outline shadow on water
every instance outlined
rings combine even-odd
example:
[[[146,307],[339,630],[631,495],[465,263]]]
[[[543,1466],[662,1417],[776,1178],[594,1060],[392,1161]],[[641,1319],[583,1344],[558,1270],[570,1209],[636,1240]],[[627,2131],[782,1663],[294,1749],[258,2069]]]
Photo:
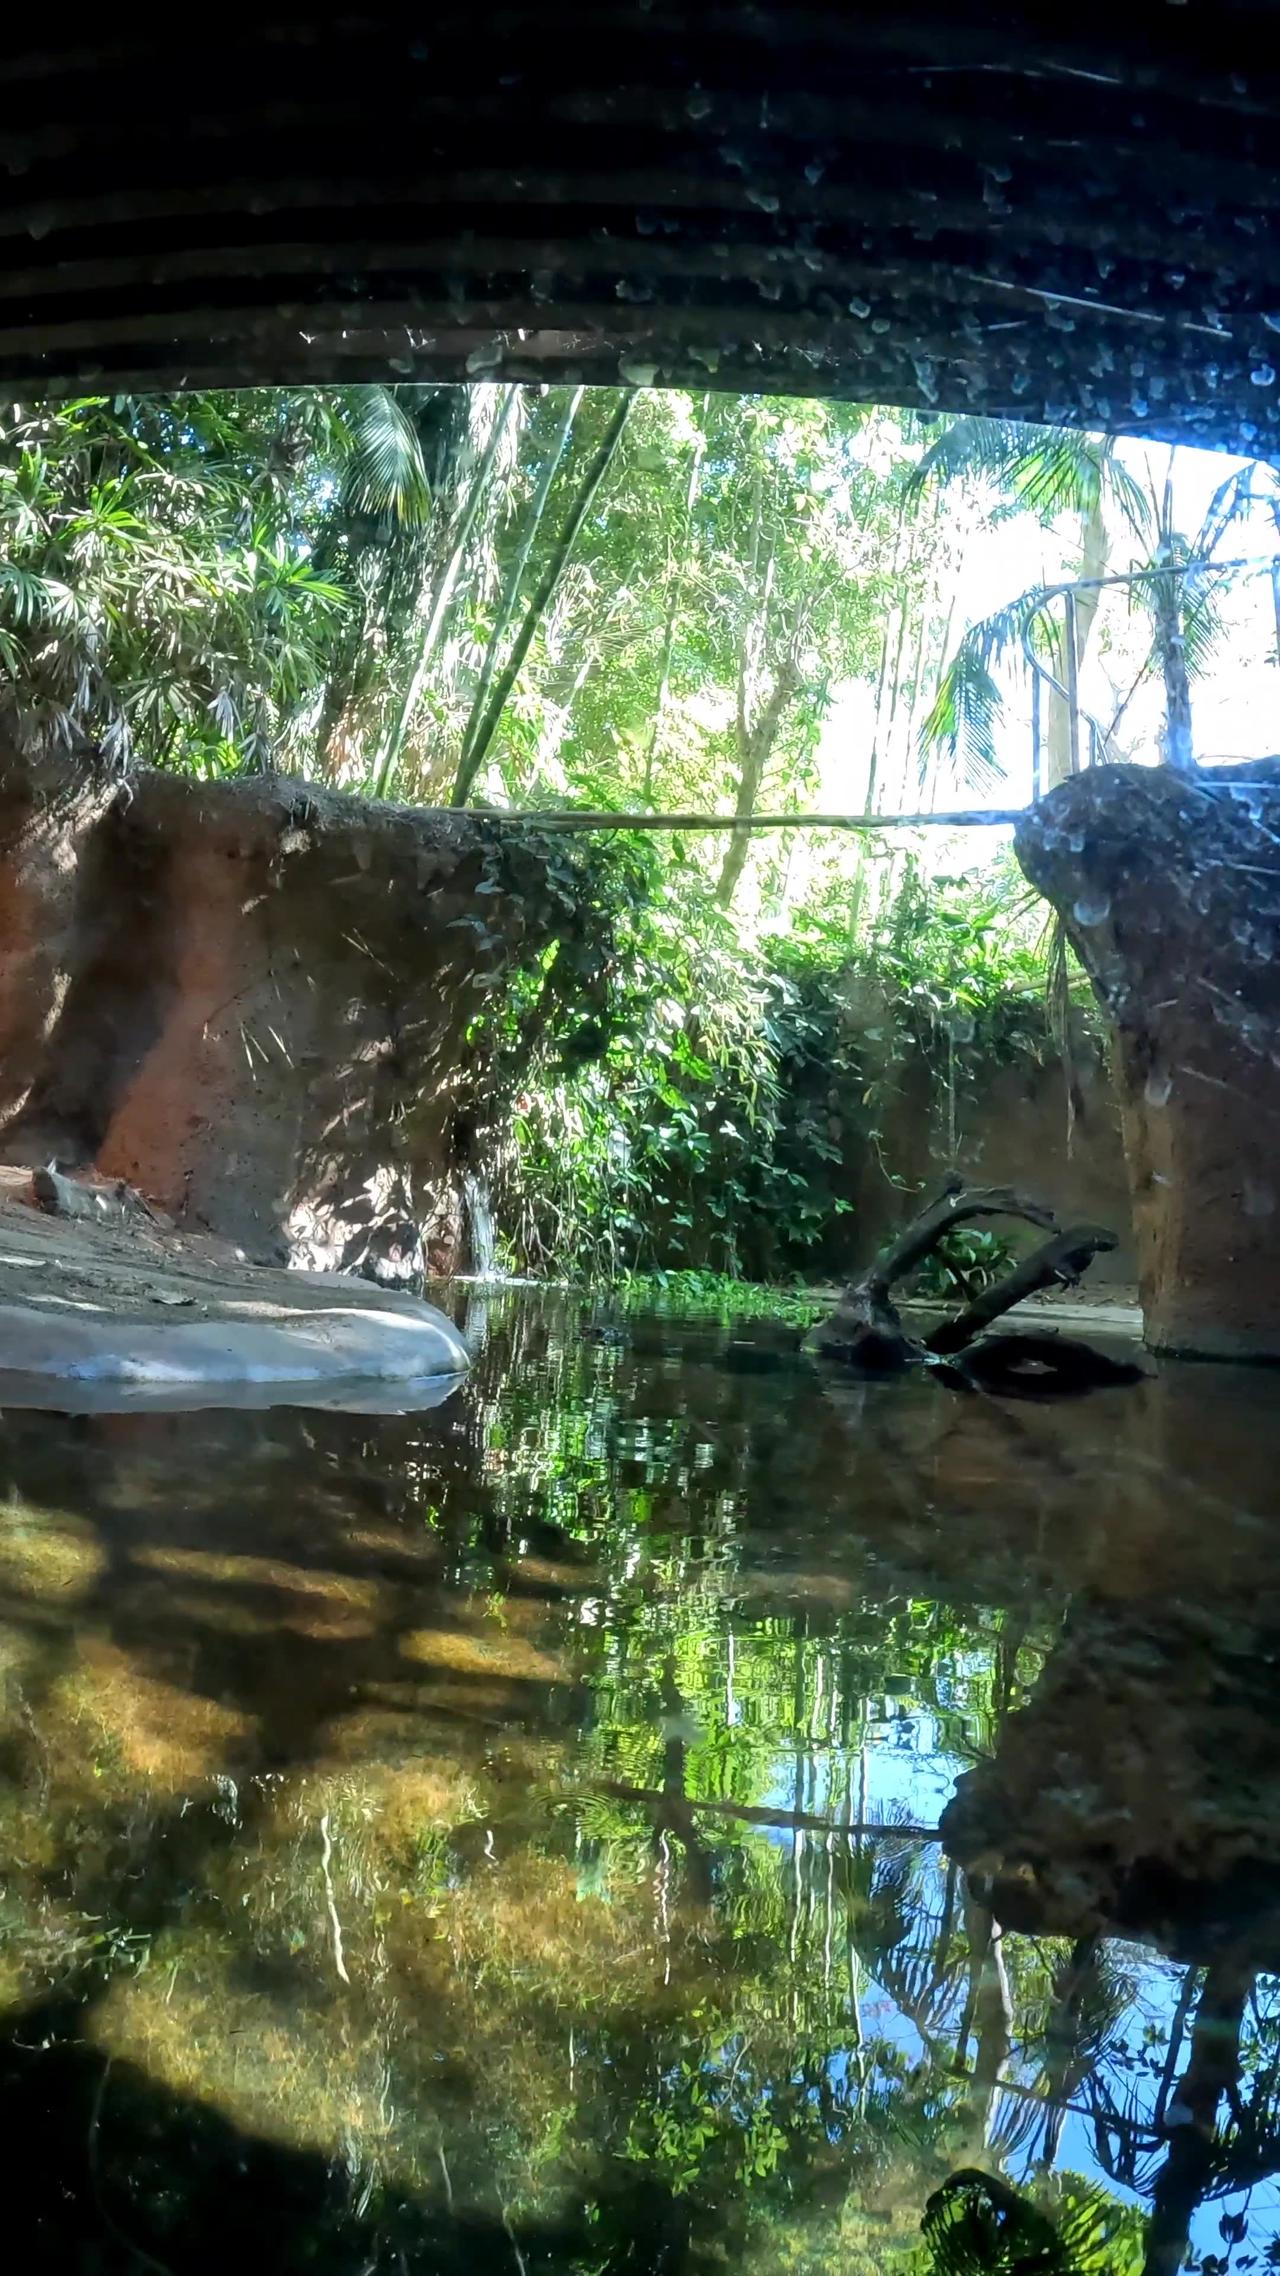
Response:
[[[642,1319],[602,1337],[573,1304],[497,1297],[476,1377],[438,1413],[416,1418],[274,1413],[65,1418],[6,1410],[0,1453],[0,2124],[21,2182],[6,2216],[15,2265],[88,2270],[343,2269],[902,2271],[984,2265],[982,2239],[922,2239],[921,2214],[950,2175],[978,2169],[1051,2220],[1083,2269],[1248,2269],[1280,2258],[1280,1571],[1271,1537],[1280,1426],[1265,1376],[1183,1369],[1061,1408],[954,1398],[927,1382],[859,1386],[779,1349],[777,1329]]]

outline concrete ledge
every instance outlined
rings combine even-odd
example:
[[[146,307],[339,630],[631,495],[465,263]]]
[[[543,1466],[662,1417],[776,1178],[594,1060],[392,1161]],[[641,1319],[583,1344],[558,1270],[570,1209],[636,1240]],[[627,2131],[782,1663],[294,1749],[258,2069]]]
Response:
[[[261,1321],[232,1316],[162,1325],[68,1306],[0,1304],[0,1374],[51,1376],[69,1380],[176,1386],[186,1384],[303,1384],[355,1377],[373,1381],[405,1381],[466,1372],[466,1345],[444,1315],[423,1304],[418,1317],[360,1309],[312,1307],[290,1319]]]
[[[68,1407],[158,1402],[173,1405],[311,1403],[371,1409],[433,1405],[462,1379],[469,1364],[466,1343],[445,1314],[416,1298],[337,1275],[254,1269],[219,1244],[150,1226],[50,1218],[29,1205],[26,1174],[0,1170],[0,1392],[8,1403]]]

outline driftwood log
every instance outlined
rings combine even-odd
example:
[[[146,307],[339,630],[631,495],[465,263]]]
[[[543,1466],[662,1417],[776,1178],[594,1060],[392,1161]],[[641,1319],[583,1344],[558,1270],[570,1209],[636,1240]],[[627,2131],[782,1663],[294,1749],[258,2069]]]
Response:
[[[1073,1390],[1141,1378],[1141,1368],[1111,1359],[1078,1339],[1040,1332],[991,1337],[984,1332],[1013,1307],[1045,1287],[1075,1287],[1095,1256],[1118,1246],[1114,1233],[1088,1224],[1060,1230],[1052,1210],[1008,1187],[970,1188],[957,1178],[880,1252],[867,1271],[848,1285],[831,1315],[810,1332],[805,1347],[820,1356],[842,1360],[863,1374],[895,1373],[917,1365],[933,1366],[959,1386],[1016,1390]],[[919,1270],[956,1226],[987,1217],[1015,1218],[1048,1231],[1050,1236],[999,1280],[922,1338],[907,1330],[893,1298],[893,1288]]]

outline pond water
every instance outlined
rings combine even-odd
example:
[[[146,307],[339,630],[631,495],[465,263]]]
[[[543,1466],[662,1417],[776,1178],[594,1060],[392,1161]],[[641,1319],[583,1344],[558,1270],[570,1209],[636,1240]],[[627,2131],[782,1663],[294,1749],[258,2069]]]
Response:
[[[0,1417],[0,2125],[10,2146],[9,2261],[22,2270],[430,2269],[913,2272],[994,2264],[922,2240],[924,2207],[950,2173],[980,2166],[1050,2213],[1089,2269],[1264,2269],[1280,2257],[1280,1560],[1274,1539],[1280,1434],[1274,1375],[1183,1367],[1060,1405],[959,1396],[929,1381],[864,1386],[800,1358],[780,1324],[607,1315],[575,1301],[507,1294],[493,1304],[475,1376],[438,1410],[416,1418],[284,1412]]]

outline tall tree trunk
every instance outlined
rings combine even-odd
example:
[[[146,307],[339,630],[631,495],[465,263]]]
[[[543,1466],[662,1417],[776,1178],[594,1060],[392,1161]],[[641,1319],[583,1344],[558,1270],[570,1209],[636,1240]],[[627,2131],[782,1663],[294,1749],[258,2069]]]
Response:
[[[974,1898],[966,1878],[962,1885],[963,1917],[969,1949],[969,1986],[957,2040],[957,2061],[966,2063],[970,2033],[976,2034],[967,2156],[977,2162],[988,2148],[997,2096],[1010,2051],[1012,2028],[1011,1996],[1003,1953],[1002,1931],[987,1908]]]
[[[654,769],[668,696],[675,637],[690,548],[693,517],[701,469],[707,446],[706,425],[711,397],[705,394],[696,434],[688,481],[680,540],[680,558],[670,575],[668,603],[661,654],[659,684],[650,738],[645,757],[642,800],[646,808],[652,804]]]
[[[782,664],[773,690],[756,723],[739,734],[740,767],[734,818],[746,824],[754,814],[765,773],[786,711],[798,684],[798,669],[790,657]],[[726,909],[730,906],[745,865],[749,844],[749,832],[744,828],[733,832],[726,852],[716,890],[717,904]]]
[[[1156,2181],[1143,2276],[1173,2276],[1185,2266],[1193,2218],[1214,2178],[1217,2111],[1222,2095],[1236,2089],[1240,2074],[1240,2038],[1245,2004],[1254,1979],[1251,1971],[1227,1957],[1209,1965],[1192,2034],[1188,2063],[1176,2091],[1176,2123],[1169,2123],[1169,2151]]]
[[[485,759],[536,632],[567,567],[587,515],[618,449],[634,398],[623,393],[592,462],[587,469],[552,556],[533,593],[507,663],[493,691],[487,711],[479,723],[471,747],[460,764],[451,797],[453,807],[463,806]]]
[[[426,679],[474,524],[486,491],[499,448],[516,407],[519,389],[513,384],[505,390],[505,398],[472,479],[462,510],[455,524],[450,549],[436,587],[436,591],[404,697],[377,759],[373,795],[385,797],[395,774],[410,721]]]
[[[1167,574],[1153,580],[1156,649],[1165,691],[1165,759],[1171,770],[1190,776],[1197,772],[1193,748],[1190,685],[1187,669],[1183,623],[1183,578]]]
[[[1046,750],[1042,786],[1046,792],[1073,772],[1073,742],[1068,700],[1058,688],[1048,689]],[[1055,632],[1055,673],[1065,688],[1077,684],[1097,614],[1102,593],[1096,589],[1074,592],[1075,663],[1073,675],[1066,652],[1067,631]],[[1109,543],[1100,494],[1090,511],[1081,518],[1080,579],[1093,581],[1107,574]]]
[[[1153,579],[1153,614],[1155,626],[1155,649],[1164,685],[1166,713],[1164,755],[1170,770],[1189,776],[1197,773],[1192,738],[1191,702],[1184,633],[1185,578],[1169,572]],[[1176,449],[1171,446],[1159,513],[1159,544],[1156,555],[1156,567],[1172,563],[1175,558],[1173,487]]]
[[[330,772],[330,752],[334,736],[351,703],[368,624],[368,602],[362,591],[325,684],[316,735],[314,764],[318,776],[327,777]]]
[[[500,653],[512,620],[527,566],[541,527],[550,492],[566,450],[574,422],[585,391],[580,385],[572,394],[556,434],[553,447],[529,513],[520,546],[510,568],[486,651],[482,672],[462,738],[460,767],[465,767],[480,723],[483,719]]]
[[[735,724],[738,764],[735,818],[745,824],[754,814],[764,776],[785,712],[798,684],[797,631],[793,628],[786,650],[775,670],[772,690],[757,710],[752,707],[759,694],[760,667],[767,649],[777,554],[772,543],[760,582],[758,601],[752,619],[745,625],[740,639]],[[745,864],[749,841],[747,829],[739,829],[730,836],[716,890],[717,903],[726,910],[731,904]],[[762,538],[762,481],[757,471],[751,568],[758,573]]]

